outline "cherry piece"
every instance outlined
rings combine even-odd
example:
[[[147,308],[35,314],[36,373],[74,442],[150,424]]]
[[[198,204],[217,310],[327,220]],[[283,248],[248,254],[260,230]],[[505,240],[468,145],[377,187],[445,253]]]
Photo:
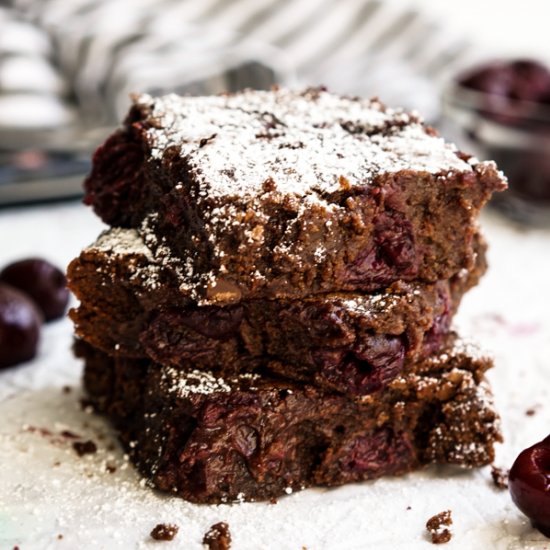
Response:
[[[511,468],[509,476],[509,487],[512,499],[516,505],[531,521],[534,527],[550,539],[550,435],[544,440],[521,452]]]
[[[92,206],[105,223],[116,226],[127,227],[132,226],[132,215],[140,201],[145,188],[143,183],[144,155],[139,140],[133,133],[140,130],[136,127],[134,131],[126,129],[120,130],[111,136],[94,154],[92,171],[84,183],[85,194],[84,203]]]
[[[32,300],[20,291],[5,284],[0,284],[0,368],[5,368],[32,359],[36,355],[42,321],[42,315]]]
[[[46,321],[57,319],[64,315],[69,299],[69,292],[66,286],[66,278],[62,271],[44,259],[36,258],[29,258],[9,264],[0,274],[0,280],[24,292],[33,299],[42,312]]]
[[[550,70],[545,65],[533,60],[518,60],[510,62],[499,62],[487,64],[476,69],[461,79],[461,85],[496,96],[506,97],[513,100],[541,102],[550,90]]]

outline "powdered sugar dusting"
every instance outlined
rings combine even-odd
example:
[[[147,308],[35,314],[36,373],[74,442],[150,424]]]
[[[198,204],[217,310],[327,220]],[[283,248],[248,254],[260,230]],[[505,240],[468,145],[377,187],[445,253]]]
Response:
[[[373,294],[358,294],[351,298],[339,300],[339,303],[345,308],[349,310],[365,316],[370,316],[382,310],[386,313],[391,312],[394,308],[398,306],[402,299],[400,295],[383,292],[385,293]],[[411,299],[413,295],[411,293],[408,298]]]
[[[183,371],[180,369],[168,366],[161,366],[161,378],[164,384],[164,389],[170,394],[175,394],[179,397],[187,397],[191,395],[208,395],[216,393],[229,393],[233,386],[245,383],[248,389],[254,390],[254,382],[262,378],[258,373],[246,372],[241,373],[229,378],[225,378],[215,375],[208,371],[196,369],[188,371]]]
[[[148,260],[153,261],[153,255],[149,248],[147,247],[137,231],[134,229],[114,228],[104,231],[92,245],[87,250],[99,250],[105,252],[111,252],[120,255],[132,254],[145,256]]]
[[[319,89],[296,92],[284,89],[269,91],[245,91],[238,94],[208,97],[184,97],[169,95],[158,98],[142,95],[134,98],[136,105],[150,114],[146,120],[153,159],[163,160],[168,149],[177,147],[180,155],[194,172],[201,187],[210,196],[256,196],[261,193],[263,183],[269,178],[280,192],[302,196],[317,195],[338,190],[341,177],[345,178],[352,186],[367,186],[377,174],[408,169],[436,173],[447,171],[471,171],[472,167],[457,156],[455,147],[428,133],[417,115],[387,108],[377,101],[340,97]]]
[[[127,268],[131,279],[138,283],[137,291],[145,292],[157,289],[160,284],[161,265],[155,259],[153,253],[146,245],[143,239],[135,229],[112,228],[103,232],[94,243],[84,250],[84,252],[99,251],[106,255],[105,268],[99,266],[97,271],[102,271],[114,278],[115,273],[108,267],[122,261]],[[143,261],[138,261],[140,257]]]
[[[230,391],[231,387],[227,384],[223,378],[214,376],[208,372],[195,369],[184,373],[173,368],[169,367],[163,367],[162,372],[162,378],[168,385],[168,393],[175,393],[180,397],[185,397],[192,394],[201,394],[205,395],[219,392],[226,393]]]
[[[470,357],[473,361],[478,362],[490,361],[490,357],[477,343],[470,339],[463,337],[454,339],[451,348],[433,356],[430,361],[433,363],[438,363],[442,364],[448,361],[450,357],[456,357],[465,356]]]

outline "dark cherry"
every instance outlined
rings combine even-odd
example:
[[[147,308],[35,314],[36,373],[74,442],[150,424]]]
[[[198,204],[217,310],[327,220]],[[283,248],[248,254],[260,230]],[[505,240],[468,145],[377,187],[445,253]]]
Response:
[[[442,292],[438,292],[438,297],[440,302],[443,306],[442,312],[435,316],[433,324],[427,333],[425,334],[423,344],[423,355],[426,357],[435,352],[440,348],[443,340],[450,328],[453,316],[451,300],[450,297]]]
[[[36,258],[29,258],[9,264],[0,274],[0,280],[22,291],[32,298],[42,312],[46,321],[54,320],[63,316],[66,310],[69,298],[69,292],[66,286],[66,278],[62,271],[44,259]]]
[[[147,328],[140,337],[140,341],[149,354],[160,363],[167,362],[172,365],[176,361],[186,360],[191,361],[199,358],[217,353],[219,342],[230,338],[238,332],[243,316],[243,306],[235,306],[224,308],[213,306],[206,306],[202,308],[188,310],[175,308],[158,311],[152,317]]]
[[[243,316],[243,307],[239,305],[224,308],[215,306],[208,306],[181,312],[181,324],[194,331],[208,338],[219,340],[224,340],[233,336],[239,329]]]
[[[414,240],[413,231],[410,222],[397,212],[386,212],[381,214],[375,219],[374,240],[374,246],[370,245],[359,253],[347,271],[346,278],[348,282],[357,284],[364,280],[367,276],[381,286],[391,282],[397,270],[403,278],[410,279],[417,273],[419,260]]]
[[[533,60],[518,60],[509,62],[499,62],[483,65],[461,79],[461,82],[464,86],[496,96],[506,97],[513,100],[518,100],[536,102],[542,101],[550,90],[550,71],[545,65]]]
[[[102,145],[94,153],[92,170],[84,183],[85,194],[84,203],[91,206],[104,222],[110,225],[128,227],[132,225],[132,214],[134,210],[131,206],[141,203],[141,194],[145,188],[143,184],[144,156],[140,143],[133,134],[139,131],[139,122],[130,129],[124,129],[114,134]]]
[[[412,446],[407,439],[387,428],[383,428],[376,431],[373,435],[356,437],[348,446],[343,447],[344,452],[339,461],[341,469],[350,475],[349,479],[353,479],[367,472],[378,472],[383,471],[389,474],[395,472],[403,471],[403,467],[413,456]]]
[[[483,106],[480,112],[485,116],[502,124],[542,130],[547,126],[547,117],[541,114],[540,105],[547,104],[550,97],[550,69],[537,61],[520,59],[515,61],[504,61],[488,63],[476,68],[458,80],[465,87],[486,93],[483,99]]]
[[[509,488],[512,499],[516,505],[531,521],[534,527],[550,539],[550,435],[544,440],[521,452],[511,468],[509,476]]]
[[[42,321],[42,315],[32,300],[22,292],[6,284],[0,283],[0,368],[4,368],[30,360],[36,355]]]
[[[342,349],[338,350],[322,348],[313,351],[313,358],[320,369],[320,377],[337,389],[345,388],[348,392],[358,395],[363,395],[377,391],[384,387],[402,371],[405,359],[406,347],[402,336],[388,336],[374,335],[365,340],[363,349]]]

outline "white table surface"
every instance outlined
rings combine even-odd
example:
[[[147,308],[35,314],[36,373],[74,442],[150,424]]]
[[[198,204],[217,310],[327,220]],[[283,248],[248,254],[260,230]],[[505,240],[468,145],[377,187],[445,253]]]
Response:
[[[71,325],[66,319],[46,326],[38,357],[33,362],[0,372],[0,549],[103,549],[162,548],[200,549],[202,536],[212,523],[228,521],[236,549],[350,550],[355,549],[430,549],[424,526],[427,518],[445,509],[452,509],[454,536],[445,549],[499,549],[548,548],[550,541],[535,531],[513,505],[507,491],[499,491],[492,485],[489,467],[471,473],[448,468],[433,468],[401,478],[357,484],[329,491],[309,490],[280,499],[277,504],[250,504],[215,506],[196,506],[175,498],[162,496],[140,485],[139,479],[118,448],[112,449],[113,437],[104,421],[81,410],[78,400],[81,364],[70,355]],[[486,349],[492,350],[497,365],[490,374],[506,442],[498,447],[496,464],[508,468],[519,451],[550,433],[550,231],[520,231],[492,213],[483,217],[484,230],[491,245],[489,258],[492,267],[480,285],[466,296],[457,320],[461,333],[473,335]],[[102,226],[89,210],[75,203],[0,211],[0,264],[29,255],[41,255],[62,266],[96,237]],[[97,441],[99,449],[96,455],[78,458],[67,441],[58,435],[64,428]],[[148,536],[151,529],[159,522],[173,522],[181,526],[177,538],[169,543],[154,543]],[[28,426],[50,430],[52,436],[29,430]],[[116,473],[105,472],[107,463],[117,466]],[[65,383],[74,387],[69,394],[60,390]],[[536,412],[531,417],[525,413],[530,408]]]

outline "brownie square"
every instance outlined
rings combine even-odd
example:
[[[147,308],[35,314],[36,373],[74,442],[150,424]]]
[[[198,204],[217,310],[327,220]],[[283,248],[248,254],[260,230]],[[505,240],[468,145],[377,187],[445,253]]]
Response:
[[[320,88],[296,92],[284,89],[250,91],[212,97],[136,96],[126,122],[96,152],[92,171],[86,181],[86,200],[109,225],[137,228],[158,259],[184,275],[190,295],[201,304],[227,304],[250,298],[297,298],[314,294],[345,291],[362,292],[383,288],[398,280],[432,282],[450,278],[464,268],[471,269],[475,261],[474,240],[479,210],[494,192],[506,188],[505,179],[492,162],[480,162],[460,152],[423,124],[417,114],[387,108],[378,101],[336,96]]]
[[[441,351],[421,361],[414,372],[395,378],[382,393],[355,399],[305,384],[297,384],[266,374],[242,374],[224,378],[191,368],[185,371],[143,360],[109,356],[83,342],[77,342],[77,352],[85,361],[85,386],[96,407],[114,423],[132,460],[152,486],[194,502],[213,503],[248,500],[267,500],[311,486],[331,486],[389,475],[400,475],[431,463],[452,464],[467,468],[490,464],[494,455],[493,444],[501,439],[498,417],[494,410],[489,388],[483,374],[491,364],[490,360],[456,341]]]

